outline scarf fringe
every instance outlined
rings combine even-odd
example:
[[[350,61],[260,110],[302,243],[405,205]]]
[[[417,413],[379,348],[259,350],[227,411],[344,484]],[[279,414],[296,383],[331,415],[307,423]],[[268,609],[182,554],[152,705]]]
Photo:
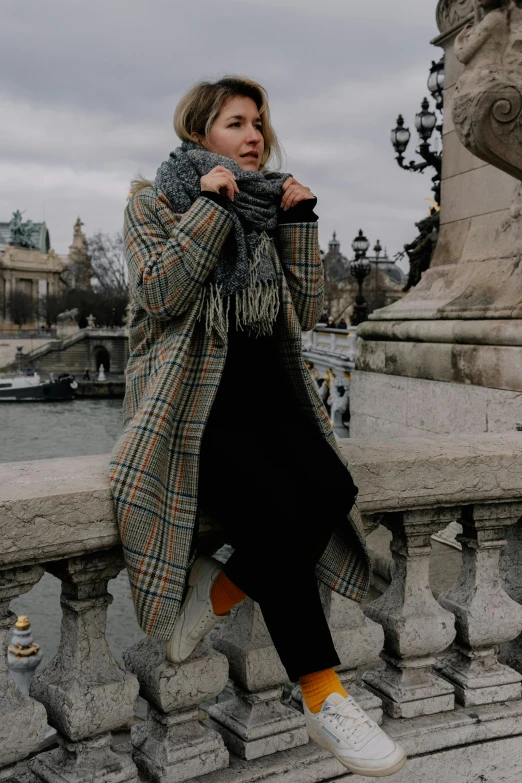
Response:
[[[272,334],[274,325],[280,308],[280,294],[277,280],[260,281],[259,276],[262,259],[271,251],[270,240],[264,232],[250,262],[248,286],[229,296],[223,296],[220,285],[212,282],[205,287],[197,317],[204,325],[205,330],[209,335],[214,329],[226,342],[229,325],[229,315],[232,296],[234,298],[237,329],[246,330],[250,336],[258,337]]]

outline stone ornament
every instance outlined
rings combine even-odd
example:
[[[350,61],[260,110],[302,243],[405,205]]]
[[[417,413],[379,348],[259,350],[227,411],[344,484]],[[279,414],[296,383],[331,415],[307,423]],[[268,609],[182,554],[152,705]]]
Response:
[[[228,749],[235,755],[249,761],[308,744],[308,738],[303,715],[282,703],[283,687],[287,681],[287,676],[267,629],[258,604],[247,598],[239,607],[232,623],[225,623],[220,634],[212,642],[213,647],[227,657],[230,665],[230,676],[234,684],[234,695],[232,699],[216,704],[208,710],[211,726],[221,734]]]
[[[522,179],[522,132],[521,127],[522,105],[522,8],[518,0],[475,0],[475,12],[473,21],[460,32],[455,41],[455,56],[466,67],[457,83],[453,108],[453,118],[458,136],[464,146],[479,158],[504,171],[517,179]]]
[[[131,735],[133,760],[141,772],[142,778],[153,783],[177,783],[224,769],[229,766],[229,754],[219,733],[199,722],[199,704],[218,695],[224,688],[228,679],[228,662],[224,656],[200,643],[188,659],[178,665],[169,663],[165,657],[165,642],[146,637],[124,653],[124,658],[127,668],[139,679],[141,695],[149,702],[149,714],[146,724],[132,726]]]
[[[455,616],[457,634],[451,651],[435,665],[438,672],[454,685],[457,701],[466,707],[521,699],[522,693],[522,674],[498,661],[499,646],[518,638],[522,630],[522,606],[508,595],[501,582],[500,557],[506,543],[506,534],[510,527],[516,525],[522,513],[522,504],[518,502],[501,504],[485,504],[463,507],[461,520],[464,531],[458,538],[463,546],[463,562],[459,578],[447,592],[439,597],[440,604]]]
[[[433,510],[420,509],[385,515],[382,522],[393,534],[391,549],[394,562],[391,585],[381,597],[364,608],[366,616],[383,626],[384,634],[384,649],[380,656],[386,665],[383,669],[368,671],[362,676],[366,686],[382,699],[384,711],[392,718],[412,718],[454,710],[454,686],[441,678],[432,670],[438,655],[450,645],[455,637],[454,616],[435,600],[430,587],[429,570],[432,534],[439,530],[442,522],[448,522],[455,518],[455,510],[451,508]]]
[[[437,8],[436,17],[438,27],[441,33],[445,33],[449,31],[465,21],[473,11],[473,0],[440,0]]]

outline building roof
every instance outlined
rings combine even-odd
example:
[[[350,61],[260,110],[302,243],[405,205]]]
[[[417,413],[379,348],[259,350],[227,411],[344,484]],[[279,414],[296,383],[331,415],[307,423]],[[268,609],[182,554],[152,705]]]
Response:
[[[34,246],[44,254],[48,252],[51,246],[50,241],[50,234],[44,221],[40,223],[34,223],[32,228],[31,237]],[[0,252],[5,252],[6,246],[11,243],[10,221],[8,222],[0,222]]]

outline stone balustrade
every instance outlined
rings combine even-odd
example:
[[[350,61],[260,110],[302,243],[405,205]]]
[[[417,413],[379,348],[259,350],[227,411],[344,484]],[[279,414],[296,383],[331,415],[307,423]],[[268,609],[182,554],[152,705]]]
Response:
[[[170,783],[196,779],[204,783],[247,783],[251,781],[361,781],[306,737],[299,688],[290,693],[285,674],[256,604],[249,601],[186,661],[178,666],[166,663],[163,643],[145,638],[124,653],[124,668],[115,662],[105,637],[109,582],[124,568],[108,485],[106,456],[0,464],[0,635],[5,652],[0,661],[0,780],[85,783],[139,781]],[[362,607],[323,589],[323,600],[341,660],[339,674],[356,698],[405,746],[411,760],[394,779],[399,783],[434,783],[443,780],[500,783],[516,780],[522,775],[521,604],[522,433],[475,437],[341,443],[360,490],[360,506],[368,533],[381,523],[392,532],[393,577],[388,591]],[[36,584],[46,570],[61,580],[62,631],[58,654],[34,676],[28,697],[19,691],[7,666],[7,643],[14,618],[8,603]],[[462,524],[463,567],[455,585],[435,599],[429,585],[431,534],[455,519]],[[113,744],[113,732],[132,721],[138,693],[150,704],[146,722],[133,726],[128,744]],[[230,677],[234,686],[233,697],[209,707],[204,721],[199,706],[220,694]],[[38,753],[48,723],[58,731],[58,746]]]

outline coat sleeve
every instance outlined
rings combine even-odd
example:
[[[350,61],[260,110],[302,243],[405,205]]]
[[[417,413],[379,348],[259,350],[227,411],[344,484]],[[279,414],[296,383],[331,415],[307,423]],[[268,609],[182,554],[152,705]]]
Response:
[[[318,322],[323,310],[324,292],[324,271],[318,243],[318,223],[296,223],[281,225],[278,229],[278,244],[282,266],[291,294],[294,306],[303,331],[311,330]]]
[[[142,190],[131,197],[125,210],[124,233],[125,255],[129,270],[129,280],[133,297],[151,316],[163,320],[181,315],[196,299],[215,264],[233,224],[227,211],[212,201],[203,197],[198,198],[189,210],[180,218],[172,212],[172,223],[167,229],[158,216],[159,207],[165,212],[168,202],[162,203],[162,197],[151,187]]]

